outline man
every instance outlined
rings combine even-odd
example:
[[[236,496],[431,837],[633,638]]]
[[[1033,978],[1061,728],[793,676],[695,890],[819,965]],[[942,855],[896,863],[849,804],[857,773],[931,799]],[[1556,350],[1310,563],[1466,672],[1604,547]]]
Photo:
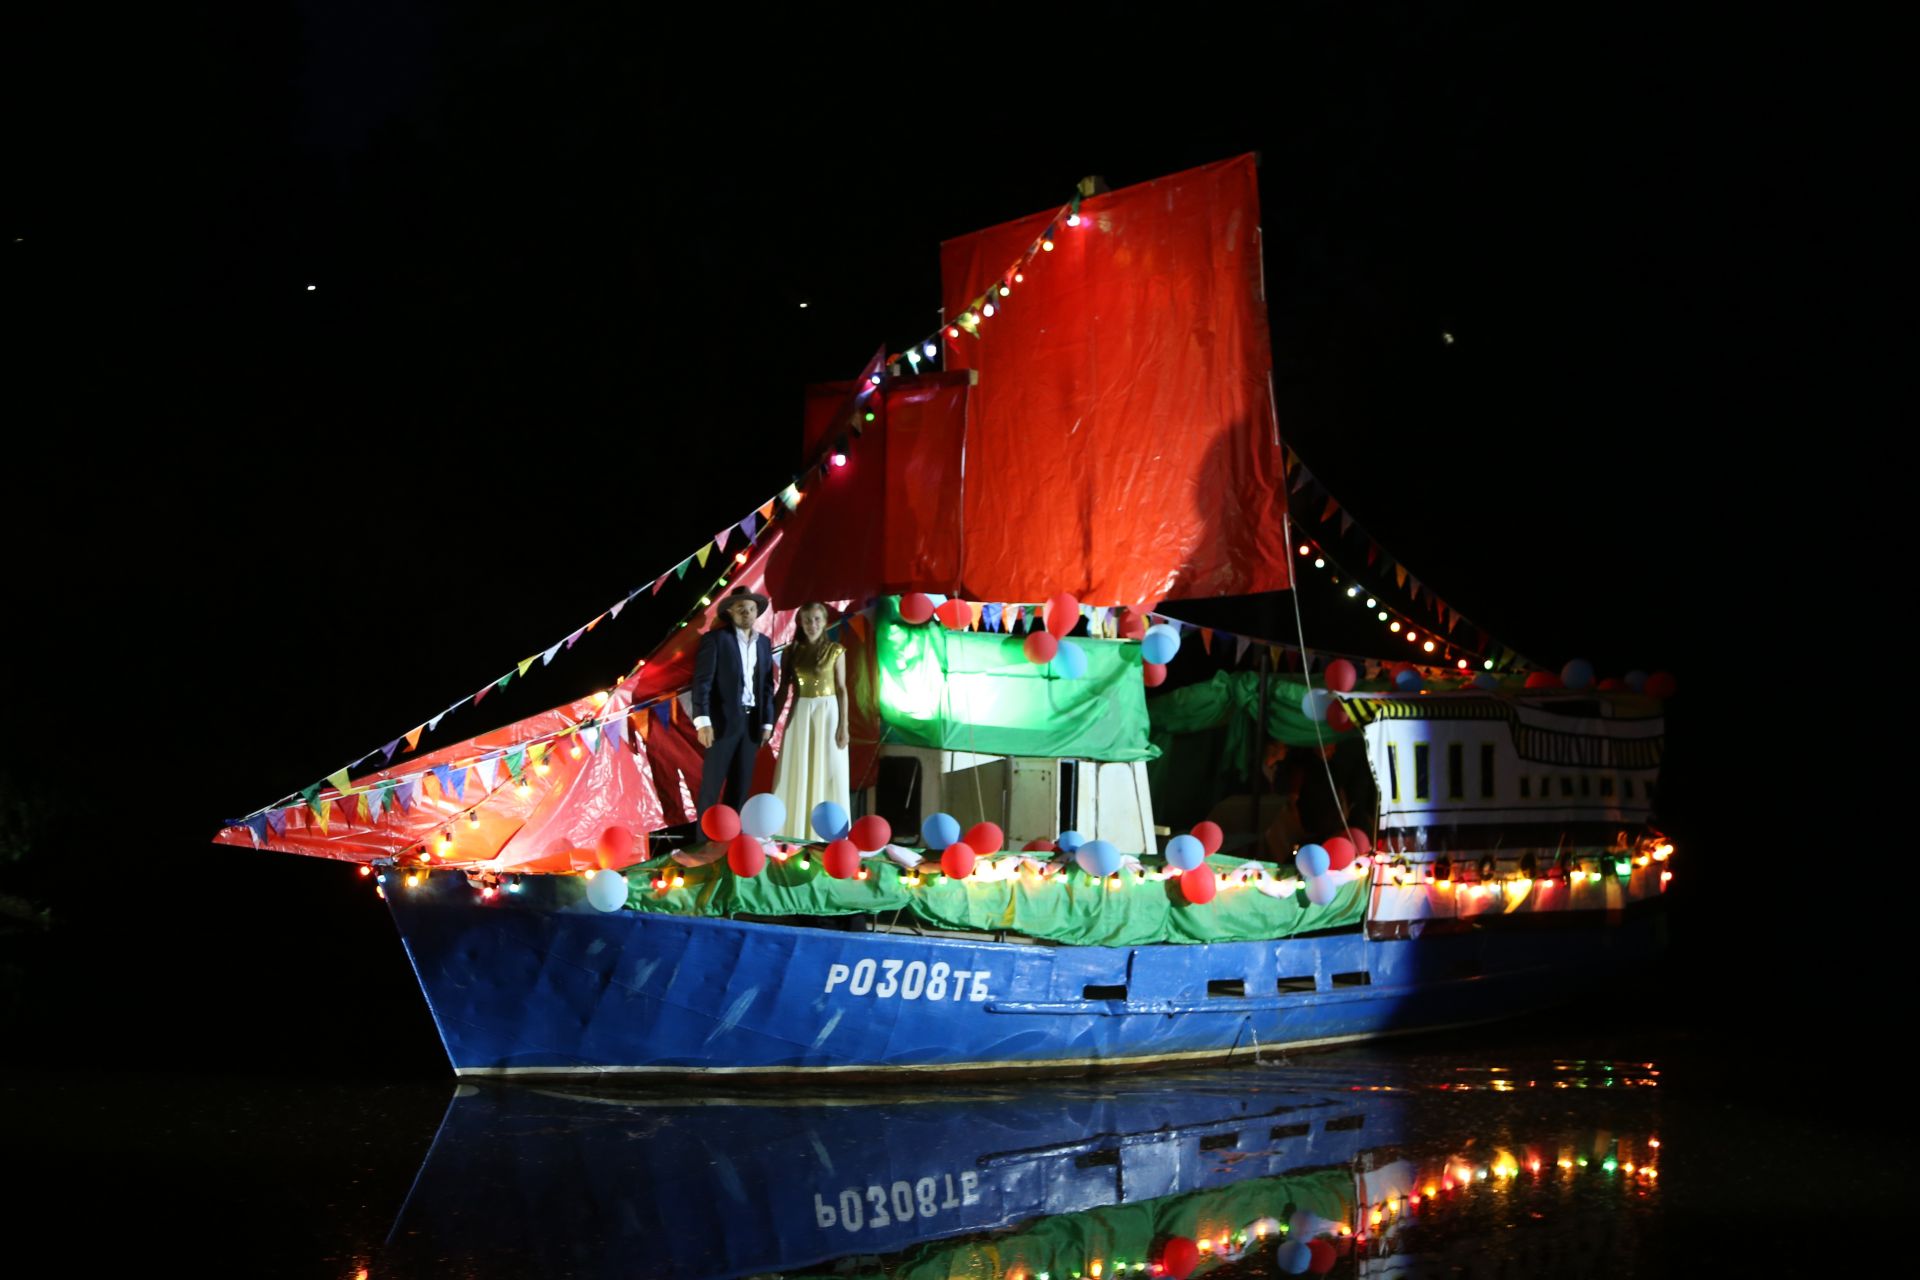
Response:
[[[725,623],[704,634],[698,647],[691,697],[697,738],[705,752],[699,801],[700,813],[721,801],[724,783],[726,802],[737,808],[748,797],[759,749],[772,733],[774,674],[770,638],[754,629],[757,619],[768,608],[768,598],[738,586],[723,600],[720,614]]]

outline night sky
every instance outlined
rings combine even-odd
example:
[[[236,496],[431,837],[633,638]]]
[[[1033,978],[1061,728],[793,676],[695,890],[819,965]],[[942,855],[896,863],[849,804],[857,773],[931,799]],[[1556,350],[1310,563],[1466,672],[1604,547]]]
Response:
[[[1722,808],[1766,657],[1740,611],[1792,575],[1779,514],[1794,404],[1821,382],[1815,360],[1782,332],[1831,242],[1803,233],[1814,201],[1793,171],[1824,144],[1792,102],[1795,72],[1756,60],[1739,33],[1466,6],[1303,6],[1260,30],[1194,29],[1121,43],[1101,9],[998,20],[972,8],[899,10],[878,27],[828,31],[707,11],[684,19],[623,7],[576,18],[506,6],[337,2],[185,18],[164,34],[161,83],[137,94],[88,76],[80,38],[39,31],[16,52],[28,114],[15,139],[6,289],[11,320],[12,641],[3,671],[9,820],[39,851],[0,865],[0,890],[52,904],[60,925],[21,951],[28,1013],[40,1028],[133,980],[164,995],[111,1024],[20,1040],[26,1057],[140,1063],[163,1036],[169,1061],[293,1070],[363,1066],[371,1037],[395,1072],[445,1069],[385,913],[346,867],[212,847],[216,828],[376,747],[566,634],[765,499],[799,466],[799,394],[934,326],[940,240],[1064,202],[1084,174],[1121,186],[1247,151],[1260,153],[1267,289],[1281,430],[1368,531],[1455,606],[1531,657],[1676,671],[1668,777],[1673,823],[1724,866],[1773,823]],[[665,592],[455,728],[463,735],[604,685],[659,639],[688,600]],[[1735,932],[1725,902],[1689,901],[1704,936]]]

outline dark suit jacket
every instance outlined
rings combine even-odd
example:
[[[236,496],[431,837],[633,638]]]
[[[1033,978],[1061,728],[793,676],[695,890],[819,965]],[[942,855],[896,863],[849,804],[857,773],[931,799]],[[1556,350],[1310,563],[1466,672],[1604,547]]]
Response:
[[[703,634],[698,650],[691,692],[693,715],[710,717],[717,739],[742,728],[742,704],[743,669],[735,629],[730,625]],[[754,632],[756,651],[754,679],[754,706],[745,728],[757,736],[762,726],[770,722],[772,710],[774,662],[770,640],[764,633]]]

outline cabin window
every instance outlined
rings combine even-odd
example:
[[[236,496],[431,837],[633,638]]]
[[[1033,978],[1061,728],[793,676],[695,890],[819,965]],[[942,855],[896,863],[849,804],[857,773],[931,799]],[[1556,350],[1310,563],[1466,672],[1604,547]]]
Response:
[[[1126,1000],[1128,989],[1126,985],[1088,985],[1083,988],[1083,999],[1090,1001],[1105,1000]]]
[[[1101,1150],[1082,1154],[1075,1157],[1074,1164],[1076,1169],[1084,1169],[1097,1167],[1116,1166],[1120,1165],[1120,1154],[1118,1148],[1108,1148]]]
[[[1398,802],[1401,798],[1397,764],[1397,745],[1389,743],[1387,747],[1387,768],[1390,785],[1390,796],[1393,801]]]
[[[1538,795],[1541,800],[1551,799],[1551,786],[1552,778],[1548,775],[1539,775],[1538,780]]]
[[[1583,798],[1590,798],[1592,794],[1592,780],[1590,775],[1583,773],[1580,778],[1580,793]]]
[[[1519,779],[1519,792],[1522,799],[1531,799],[1531,785],[1530,778],[1526,775],[1521,775]]]
[[[1561,775],[1559,779],[1561,797],[1571,799],[1574,794],[1573,778],[1569,775]]]
[[[1465,794],[1464,759],[1464,745],[1459,743],[1453,743],[1448,745],[1448,794],[1450,799],[1463,799]]]
[[[1199,1143],[1199,1150],[1203,1152],[1211,1151],[1236,1149],[1239,1145],[1239,1135],[1235,1133],[1210,1135],[1202,1138]]]
[[[1272,1127],[1270,1131],[1270,1139],[1276,1141],[1306,1136],[1311,1132],[1310,1124],[1301,1123],[1297,1124],[1281,1125]]]
[[[1430,772],[1430,746],[1426,743],[1415,743],[1414,748],[1414,800],[1420,801],[1429,799],[1431,793]]]
[[[1244,978],[1210,980],[1207,985],[1207,993],[1209,997],[1228,998],[1244,998],[1246,994]]]
[[[1600,796],[1605,797],[1612,797],[1614,793],[1614,778],[1610,775],[1603,775],[1599,782]]]
[[[1277,991],[1282,994],[1295,993],[1311,993],[1318,989],[1315,977],[1310,975],[1284,976],[1277,979]]]
[[[1354,1115],[1325,1121],[1322,1128],[1327,1131],[1355,1130],[1364,1127],[1364,1115]]]
[[[1622,779],[1622,794],[1624,798],[1631,800],[1634,794],[1634,784],[1631,778]]]
[[[1493,744],[1481,744],[1480,755],[1480,796],[1484,799],[1492,799],[1496,797],[1495,780],[1495,748]]]
[[[1331,983],[1335,987],[1368,986],[1371,982],[1371,974],[1365,971],[1332,975]]]

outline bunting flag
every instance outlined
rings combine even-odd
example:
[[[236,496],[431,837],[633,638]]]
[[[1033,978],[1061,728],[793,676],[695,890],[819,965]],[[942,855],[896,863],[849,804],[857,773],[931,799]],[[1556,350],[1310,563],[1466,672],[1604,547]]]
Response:
[[[568,636],[563,642],[566,648],[570,650],[585,633],[586,627],[578,629]]]
[[[265,816],[269,827],[276,835],[284,836],[287,824],[287,810],[283,808],[276,808],[268,811]]]
[[[484,686],[472,696],[472,702],[477,707],[493,689],[495,685],[490,683]]]
[[[584,725],[579,732],[586,750],[590,755],[598,752],[602,734],[600,728],[594,725]]]
[[[681,560],[674,570],[675,577],[679,579],[684,579],[690,560]]]
[[[1340,509],[1336,499],[1329,495],[1320,517],[1320,522],[1324,524],[1334,516]]]
[[[651,717],[642,715],[637,720],[638,738],[643,741],[648,739],[650,731]],[[614,735],[606,735],[610,738]]]
[[[582,632],[591,632],[598,624],[598,623],[606,618],[608,614],[604,613],[597,616],[582,628]]]
[[[774,499],[769,499],[757,510],[757,514],[762,521],[771,520],[774,504]]]
[[[344,794],[351,789],[351,781],[348,770],[343,768],[327,776],[326,781],[333,786],[336,791]]]
[[[713,542],[719,550],[724,551],[728,540],[736,526],[728,525],[713,536]]]
[[[611,607],[606,616],[612,619],[617,620],[619,614],[623,609],[625,605],[631,597],[630,596]]]
[[[1305,468],[1296,468],[1294,478],[1289,491],[1290,493],[1297,494],[1307,483],[1310,478]]]
[[[1245,655],[1251,643],[1251,639],[1245,636],[1241,636],[1236,639],[1235,654],[1236,665],[1244,660]]]
[[[256,847],[263,845],[267,839],[269,821],[267,815],[263,814],[246,820],[245,824],[250,831],[253,842]]]
[[[377,796],[374,808],[374,820],[378,820],[381,814],[392,809],[394,802],[395,785],[391,780],[381,784],[377,792]]]
[[[314,783],[300,792],[308,808],[317,812],[319,792],[322,784]]]
[[[700,568],[704,568],[713,549],[713,544],[709,543],[702,546],[695,554],[695,559]]]
[[[668,573],[663,573],[660,577],[655,580],[652,589],[652,594],[657,595],[664,585],[669,575]]]
[[[1379,548],[1377,544],[1369,540],[1367,555],[1367,563],[1369,568],[1375,564],[1379,554]]]
[[[750,542],[756,537],[759,521],[758,513],[750,513],[737,525]]]
[[[1408,576],[1407,572],[1404,566],[1399,564],[1394,564],[1394,572],[1397,585],[1404,589],[1406,585]]]
[[[442,799],[450,798],[451,792],[451,765],[442,764],[431,768],[428,775],[434,778]]]
[[[517,665],[517,674],[523,677],[534,662],[538,660],[538,655],[534,655],[520,661]]]
[[[542,662],[543,666],[550,665],[554,658],[562,647],[563,642],[558,641],[542,653]]]
[[[525,760],[525,754],[523,749],[516,749],[509,752],[506,757],[506,763],[512,780],[517,784],[522,781],[522,776]]]
[[[417,779],[408,779],[395,786],[395,798],[403,813],[410,813],[415,801],[417,789],[419,784]]]
[[[314,823],[324,835],[328,830],[332,802],[322,798],[314,809]]]
[[[1209,628],[1199,628],[1203,648],[1210,656],[1211,652],[1211,644],[1214,632]]]
[[[1353,524],[1353,519],[1350,513],[1342,509],[1340,515],[1339,528],[1342,536],[1346,535],[1351,529]]]
[[[390,763],[393,756],[399,747],[400,739],[396,739],[383,746],[382,751],[384,762]]]
[[[499,762],[498,757],[490,757],[476,762],[475,767],[480,779],[482,791],[490,793],[495,788]]]
[[[1416,579],[1407,579],[1408,587],[1410,594],[1410,600],[1417,601],[1419,597],[1420,587],[1420,582]]]
[[[986,603],[981,606],[981,625],[984,630],[999,631],[1001,619],[1004,612],[1004,606],[997,603]]]
[[[671,706],[669,702],[655,702],[651,708],[656,718],[663,724],[669,723],[671,716]]]
[[[1271,666],[1277,669],[1280,665],[1282,661],[1282,651],[1279,645],[1273,644],[1269,644]]]

